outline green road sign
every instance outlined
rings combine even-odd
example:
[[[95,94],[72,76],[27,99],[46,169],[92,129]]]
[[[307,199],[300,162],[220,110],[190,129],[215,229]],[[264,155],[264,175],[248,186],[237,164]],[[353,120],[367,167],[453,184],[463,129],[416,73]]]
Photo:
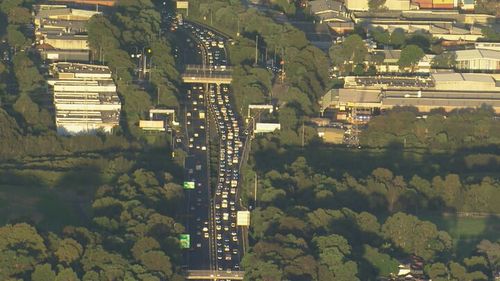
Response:
[[[180,234],[179,239],[180,239],[181,249],[189,249],[190,247],[190,235],[188,234]]]
[[[186,189],[195,189],[195,182],[191,181],[185,181],[183,184],[183,188]]]

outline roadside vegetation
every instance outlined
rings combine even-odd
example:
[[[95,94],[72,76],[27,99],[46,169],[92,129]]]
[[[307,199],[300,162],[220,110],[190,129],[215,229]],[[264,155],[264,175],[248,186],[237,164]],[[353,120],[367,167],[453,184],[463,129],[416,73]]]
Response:
[[[182,169],[176,159],[171,159],[170,140],[163,136],[146,136],[139,131],[137,122],[157,100],[157,87],[161,90],[159,106],[177,107],[178,76],[168,39],[158,32],[160,23],[159,9],[150,1],[120,1],[118,5],[91,20],[88,25],[90,44],[95,53],[96,63],[108,64],[116,77],[123,104],[123,129],[109,135],[63,137],[56,135],[50,98],[45,81],[45,68],[32,47],[32,5],[37,1],[7,0],[0,3],[0,38],[6,40],[1,44],[2,56],[7,51],[7,60],[3,56],[0,65],[0,136],[2,143],[0,150],[0,280],[66,281],[87,280],[184,280],[179,274],[180,254],[178,235],[184,231],[182,224],[178,223],[183,195],[180,184]],[[134,47],[142,49],[143,45],[148,52],[152,70],[149,82],[141,83],[135,79],[136,63],[130,56]]]

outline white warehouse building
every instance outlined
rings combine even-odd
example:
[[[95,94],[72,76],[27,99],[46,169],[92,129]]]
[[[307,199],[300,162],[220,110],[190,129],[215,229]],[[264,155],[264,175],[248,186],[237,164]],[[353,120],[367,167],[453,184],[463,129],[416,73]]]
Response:
[[[474,49],[470,50],[462,50],[456,51],[456,65],[457,69],[464,70],[475,70],[479,71],[481,70],[492,71],[496,71],[500,70],[500,51],[485,49]]]

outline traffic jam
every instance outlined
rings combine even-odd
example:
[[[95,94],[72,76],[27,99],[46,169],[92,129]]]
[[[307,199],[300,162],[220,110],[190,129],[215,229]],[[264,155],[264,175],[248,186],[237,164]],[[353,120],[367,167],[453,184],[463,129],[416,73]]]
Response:
[[[217,184],[211,212],[214,223],[212,232],[207,226],[203,228],[203,238],[211,239],[214,244],[216,263],[216,270],[227,271],[240,269],[240,246],[236,222],[237,216],[237,188],[239,180],[239,168],[243,143],[240,130],[240,124],[231,105],[229,84],[208,84],[208,102],[210,115],[213,119],[219,138],[220,151],[219,155]],[[227,62],[225,47],[226,39],[222,36],[193,23],[184,22],[181,27],[188,31],[200,48],[203,48],[204,60],[204,65],[209,68],[226,70]],[[200,146],[200,150],[205,150],[206,146]],[[197,145],[189,143],[190,147]]]

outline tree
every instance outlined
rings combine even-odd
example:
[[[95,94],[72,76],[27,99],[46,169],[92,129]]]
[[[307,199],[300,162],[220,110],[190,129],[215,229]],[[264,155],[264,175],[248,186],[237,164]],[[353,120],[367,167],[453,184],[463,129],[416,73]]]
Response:
[[[500,34],[494,29],[490,27],[485,27],[481,30],[484,37],[483,37],[485,41],[494,42],[500,42]]]
[[[493,273],[498,271],[500,267],[500,242],[492,242],[488,240],[482,240],[478,246],[477,247],[478,251],[486,256],[490,265],[490,267]]]
[[[35,265],[41,262],[47,255],[47,250],[42,237],[38,233],[35,228],[25,223],[18,224],[12,225],[9,224],[0,228],[0,264],[2,265],[2,269],[0,272],[0,280],[6,280],[23,272],[33,269]]]
[[[369,0],[368,2],[369,10],[372,11],[376,11],[380,10],[384,7],[386,0]]]
[[[408,45],[402,49],[400,57],[398,61],[398,66],[399,64],[400,69],[405,69],[403,68],[411,67],[412,71],[419,61],[423,58],[425,54],[421,48],[415,45]]]
[[[15,49],[24,48],[28,43],[29,45],[29,41],[25,36],[20,30],[18,26],[11,24],[7,26],[7,40],[10,46],[14,47]]]
[[[22,25],[23,24],[29,24],[32,20],[31,14],[29,10],[27,8],[21,7],[14,7],[8,11],[8,17],[9,23]]]
[[[391,42],[391,34],[386,30],[380,27],[377,27],[371,30],[371,34],[373,38],[377,43],[385,45],[389,45]]]
[[[281,125],[283,130],[294,130],[298,127],[298,122],[297,113],[295,109],[289,106],[283,106],[280,108],[279,115],[279,121]]]
[[[437,55],[433,58],[431,63],[434,68],[452,68],[456,66],[456,53],[454,52],[444,52],[438,55]]]
[[[69,238],[67,238],[60,241],[57,250],[55,251],[55,255],[61,263],[68,265],[80,258],[83,253],[83,248],[78,242],[73,239]]]
[[[60,271],[55,279],[55,281],[80,281],[80,280],[75,272],[70,268],[64,268],[64,269]]]
[[[368,53],[368,50],[362,38],[358,34],[348,36],[340,45],[332,45],[329,52],[330,57],[335,65],[341,69],[345,69],[345,65],[349,65],[351,68],[353,64],[354,65],[364,62]]]
[[[441,263],[432,263],[434,264],[427,265],[425,268],[425,273],[433,280],[448,280],[448,269],[445,264]]]
[[[19,92],[22,94],[40,94],[39,90],[40,91],[45,84],[45,80],[39,72],[34,63],[27,55],[25,52],[18,52],[13,59],[14,67],[14,71],[17,83],[19,87]]]
[[[158,271],[163,273],[166,277],[170,277],[172,274],[172,265],[168,256],[166,256],[163,252],[159,251],[150,251],[141,255],[140,259],[142,264],[148,269],[152,271]]]
[[[333,234],[328,236],[320,236],[313,238],[313,242],[318,250],[320,261],[328,267],[333,273],[335,277],[335,280],[343,281],[354,280],[358,280],[357,275],[357,264],[347,259],[347,257],[351,252],[351,248],[346,239],[339,235]]]
[[[137,240],[131,250],[133,256],[136,260],[140,260],[142,255],[148,251],[160,249],[160,245],[154,238],[148,237],[141,237],[138,241]]]
[[[415,216],[405,214],[400,212],[388,218],[382,227],[382,231],[385,237],[393,241],[395,246],[399,247],[408,254],[415,254],[425,259],[430,259],[441,253],[448,251],[451,247],[451,238],[446,232],[438,231],[436,226],[430,222],[425,221],[421,221]]]
[[[400,28],[397,28],[392,31],[390,38],[391,45],[392,45],[396,47],[400,47],[404,45],[406,40],[406,34],[404,30]]]
[[[363,64],[358,64],[354,67],[353,72],[353,74],[356,76],[361,76],[365,74],[365,65]]]
[[[55,280],[56,276],[56,274],[52,269],[50,264],[45,264],[41,265],[36,265],[35,269],[31,275],[31,280],[34,281],[51,281]]]
[[[376,273],[378,277],[387,277],[398,272],[398,268],[399,262],[387,254],[381,253],[375,248],[368,245],[364,245],[364,251],[363,258],[365,259],[376,269],[377,273]]]
[[[16,7],[22,5],[23,1],[24,0],[5,0],[1,2],[0,3],[0,9],[4,14],[8,14],[8,12]]]

